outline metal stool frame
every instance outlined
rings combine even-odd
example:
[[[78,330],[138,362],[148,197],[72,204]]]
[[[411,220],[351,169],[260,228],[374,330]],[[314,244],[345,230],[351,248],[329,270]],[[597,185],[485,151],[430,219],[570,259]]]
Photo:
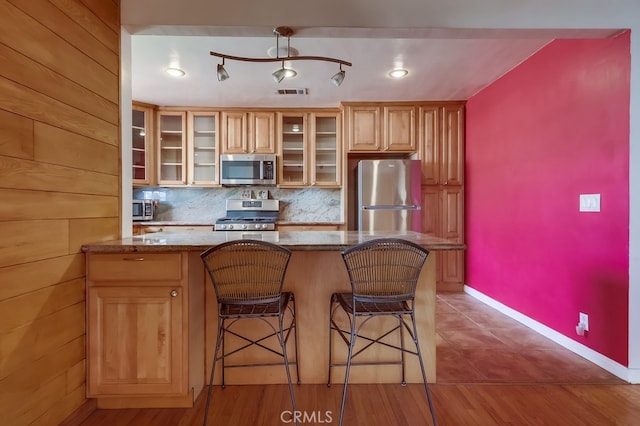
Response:
[[[213,387],[215,367],[219,360],[222,364],[222,376],[221,387],[225,387],[225,369],[230,368],[284,365],[286,372],[290,395],[294,414],[297,410],[289,365],[295,365],[297,384],[301,384],[298,366],[298,331],[296,321],[294,293],[282,291],[285,273],[292,253],[288,249],[269,242],[258,240],[243,239],[230,241],[211,248],[201,254],[201,258],[210,277],[216,293],[218,310],[218,323],[216,341],[203,424],[206,426]],[[225,358],[252,346],[257,346],[282,357],[283,362],[236,364],[226,365]],[[260,319],[271,328],[272,333],[254,340],[242,335],[230,328],[238,322],[247,319]],[[225,335],[228,333],[246,342],[242,345],[225,354]],[[294,335],[295,361],[289,361],[286,348],[288,340]],[[279,352],[263,344],[268,338],[277,337],[280,347]],[[276,318],[278,325],[277,329],[267,318]],[[285,315],[289,311],[290,321],[285,325]]]
[[[348,272],[352,289],[352,293],[333,293],[330,302],[329,329],[329,368],[327,386],[331,385],[331,367],[346,366],[339,422],[341,426],[343,421],[350,367],[354,365],[401,365],[402,373],[401,385],[406,385],[405,376],[405,353],[418,357],[430,412],[433,424],[437,423],[418,339],[414,307],[415,293],[418,279],[429,252],[425,249],[409,241],[395,238],[379,238],[362,243],[344,250],[342,256]],[[402,357],[396,361],[372,361],[352,362],[358,355],[377,344],[399,350]],[[397,318],[399,324],[377,337],[370,337],[363,334],[363,327],[372,319],[381,316],[391,316]],[[337,333],[348,347],[347,362],[337,362],[333,361],[332,332]],[[336,322],[336,314],[340,311],[346,313],[350,326],[348,331],[344,329]],[[397,331],[400,335],[400,346],[383,341],[382,339]],[[404,330],[408,332],[415,346],[415,351],[404,347]],[[368,343],[354,353],[355,342],[359,337]],[[359,317],[361,321],[357,324]]]

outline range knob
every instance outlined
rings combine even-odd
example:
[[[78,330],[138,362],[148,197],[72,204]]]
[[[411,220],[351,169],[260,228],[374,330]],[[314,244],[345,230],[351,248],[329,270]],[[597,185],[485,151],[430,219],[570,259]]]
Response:
[[[261,227],[263,229],[267,229],[267,224],[262,224]]]
[[[248,228],[247,224],[244,224],[240,227],[243,229],[248,229]]]
[[[230,225],[226,225],[226,229],[231,230],[234,228],[232,224],[228,224]]]

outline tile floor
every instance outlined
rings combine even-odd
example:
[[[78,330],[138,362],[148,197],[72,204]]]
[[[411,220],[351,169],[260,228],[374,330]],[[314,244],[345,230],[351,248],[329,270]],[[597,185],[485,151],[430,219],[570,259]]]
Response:
[[[437,383],[467,383],[474,382],[497,383],[584,383],[615,384],[626,383],[614,375],[487,305],[464,293],[438,293],[436,305],[437,363]]]

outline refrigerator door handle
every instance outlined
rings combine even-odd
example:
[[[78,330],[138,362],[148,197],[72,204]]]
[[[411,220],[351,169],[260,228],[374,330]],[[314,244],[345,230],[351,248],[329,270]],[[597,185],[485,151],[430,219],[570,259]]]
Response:
[[[421,206],[419,205],[390,205],[388,206],[362,206],[361,209],[364,210],[421,210]]]

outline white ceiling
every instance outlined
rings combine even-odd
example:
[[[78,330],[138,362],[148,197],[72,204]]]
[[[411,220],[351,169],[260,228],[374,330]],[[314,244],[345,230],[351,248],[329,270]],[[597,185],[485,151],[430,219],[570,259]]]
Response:
[[[132,99],[163,106],[270,107],[336,107],[343,101],[465,100],[519,64],[555,38],[610,37],[618,30],[597,26],[591,29],[565,28],[458,28],[429,25],[411,26],[416,16],[452,21],[451,16],[464,21],[471,12],[459,2],[441,4],[434,10],[435,0],[404,1],[406,9],[389,9],[388,16],[381,12],[390,2],[368,3],[370,8],[380,3],[378,13],[364,13],[356,8],[340,15],[330,15],[331,8],[324,8],[268,26],[264,22],[273,22],[278,8],[266,8],[265,4],[242,0],[215,5],[208,1],[172,2],[168,0],[139,0],[123,3],[122,25],[132,34],[131,58]],[[218,83],[215,72],[219,59],[210,55],[210,51],[245,57],[268,57],[267,51],[275,45],[274,26],[292,26],[291,46],[304,56],[327,56],[351,62],[352,67],[343,67],[347,76],[339,88],[330,83],[330,77],[339,70],[336,63],[316,61],[292,61],[289,65],[298,71],[297,77],[276,84],[270,74],[279,67],[279,63],[255,63],[227,60],[225,66],[231,78]],[[395,65],[409,69],[409,75],[401,80],[392,80],[386,75]],[[169,76],[163,71],[170,66],[178,66],[186,71],[185,77],[178,79]],[[277,95],[277,89],[307,89],[307,95]],[[479,20],[491,20],[502,15],[475,12]],[[299,3],[292,0],[276,0],[290,9]],[[326,26],[327,22],[350,21],[353,25]],[[510,9],[510,13],[527,16],[526,10]],[[547,10],[537,18],[552,19],[553,15]],[[397,24],[400,14],[408,26]],[[243,3],[255,5],[251,9],[241,8]],[[557,8],[560,15],[571,11]],[[489,5],[500,1],[481,0]],[[325,25],[309,25],[321,20]],[[432,14],[423,13],[426,6]],[[455,4],[459,9],[446,9]],[[281,38],[281,47],[287,41]],[[566,4],[575,0],[563,0]]]

